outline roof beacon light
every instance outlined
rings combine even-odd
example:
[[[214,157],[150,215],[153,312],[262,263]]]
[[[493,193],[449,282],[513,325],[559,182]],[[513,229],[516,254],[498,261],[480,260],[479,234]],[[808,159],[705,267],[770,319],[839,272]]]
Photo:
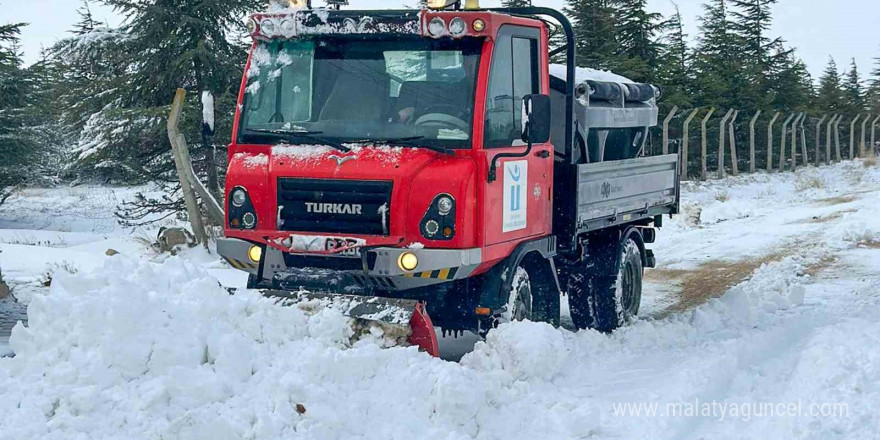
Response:
[[[454,5],[460,2],[460,0],[427,0],[427,7],[431,9],[438,10],[442,10]]]
[[[479,10],[480,8],[479,0],[466,0],[464,8],[466,10]]]

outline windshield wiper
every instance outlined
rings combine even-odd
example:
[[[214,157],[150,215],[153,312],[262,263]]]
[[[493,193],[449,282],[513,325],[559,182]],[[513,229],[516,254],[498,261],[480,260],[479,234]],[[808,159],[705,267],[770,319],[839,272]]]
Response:
[[[324,132],[320,131],[296,130],[266,129],[247,129],[247,131],[258,133],[263,133],[279,135],[292,139],[312,141],[328,145],[344,152],[351,152],[350,148],[346,147],[340,143],[313,136]]]
[[[378,143],[396,146],[403,146],[417,148],[423,148],[443,154],[447,155],[454,156],[454,150],[436,146],[413,143],[413,142],[424,138],[424,136],[410,136],[412,137],[390,138],[371,138],[352,141],[352,143]]]

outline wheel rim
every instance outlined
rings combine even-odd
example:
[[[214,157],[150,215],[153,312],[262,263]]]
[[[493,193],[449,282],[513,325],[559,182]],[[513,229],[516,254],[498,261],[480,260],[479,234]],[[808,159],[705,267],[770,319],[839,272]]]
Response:
[[[522,321],[531,318],[532,299],[531,292],[531,285],[529,275],[522,267],[518,267],[508,300],[507,312],[502,318],[501,322],[518,321]]]
[[[637,290],[639,284],[638,281],[638,269],[631,261],[627,261],[625,265],[622,279],[621,306],[622,310],[629,316],[635,316],[637,313],[637,297],[639,294]]]

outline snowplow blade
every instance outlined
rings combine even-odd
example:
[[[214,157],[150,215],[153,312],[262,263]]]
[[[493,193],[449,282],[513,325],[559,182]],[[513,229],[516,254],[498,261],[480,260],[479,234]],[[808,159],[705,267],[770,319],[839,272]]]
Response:
[[[274,299],[280,306],[295,306],[307,312],[316,312],[321,309],[328,308],[339,310],[342,314],[355,320],[355,336],[368,332],[377,327],[382,330],[384,337],[397,340],[403,345],[417,346],[432,356],[438,357],[438,343],[435,330],[424,304],[416,300],[352,295],[274,290],[255,290],[267,298]],[[234,295],[236,288],[229,291]]]

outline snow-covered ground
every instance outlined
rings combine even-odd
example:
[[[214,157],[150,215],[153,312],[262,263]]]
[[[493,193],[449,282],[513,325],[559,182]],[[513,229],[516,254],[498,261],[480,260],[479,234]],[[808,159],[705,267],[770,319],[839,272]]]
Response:
[[[666,222],[654,247],[660,267],[647,273],[641,320],[610,335],[530,323],[505,324],[456,362],[434,359],[412,348],[379,349],[379,341],[367,339],[351,344],[346,319],[331,309],[310,316],[295,308],[280,308],[254,295],[230,295],[219,286],[242,283],[240,276],[200,249],[169,258],[154,255],[134,236],[107,216],[126,191],[102,188],[68,189],[28,193],[0,208],[0,266],[28,307],[29,327],[16,326],[9,344],[16,357],[0,359],[0,438],[148,438],[219,439],[333,438],[422,439],[506,438],[607,439],[875,438],[880,431],[880,350],[880,168],[848,162],[783,174],[760,174],[684,186],[684,214]],[[52,288],[43,288],[38,281],[52,270]],[[121,254],[105,256],[107,247]]]

